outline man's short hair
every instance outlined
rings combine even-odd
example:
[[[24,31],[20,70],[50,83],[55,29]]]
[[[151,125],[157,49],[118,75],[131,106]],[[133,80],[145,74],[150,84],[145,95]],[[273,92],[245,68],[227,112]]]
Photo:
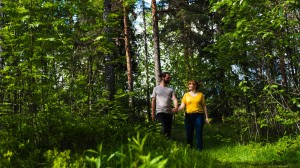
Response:
[[[168,72],[163,72],[158,76],[161,78],[166,77],[167,73],[169,75],[171,74]]]

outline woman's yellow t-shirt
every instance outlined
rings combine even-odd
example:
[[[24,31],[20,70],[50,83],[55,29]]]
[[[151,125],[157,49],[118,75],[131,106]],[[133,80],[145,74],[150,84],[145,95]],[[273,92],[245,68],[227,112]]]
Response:
[[[182,99],[182,103],[184,103],[186,108],[186,113],[203,113],[203,107],[205,104],[204,95],[202,93],[198,92],[197,95],[193,96],[189,93],[185,93]]]

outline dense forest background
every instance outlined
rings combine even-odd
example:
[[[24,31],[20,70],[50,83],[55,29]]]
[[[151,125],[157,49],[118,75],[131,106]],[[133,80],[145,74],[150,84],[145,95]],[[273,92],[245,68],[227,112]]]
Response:
[[[150,96],[152,89],[157,83],[157,71],[169,71],[172,77],[171,84],[180,100],[186,89],[186,82],[190,79],[202,80],[201,90],[205,95],[212,124],[230,124],[240,143],[255,141],[269,142],[285,136],[298,136],[300,129],[300,72],[300,2],[295,0],[164,0],[148,2],[137,0],[0,0],[0,141],[0,166],[32,167],[52,165],[54,158],[60,154],[61,158],[74,157],[81,168],[84,161],[80,160],[87,150],[101,144],[100,157],[102,148],[113,150],[128,141],[128,137],[135,136],[137,132],[141,132],[141,136],[150,130],[156,130],[155,126],[150,121]],[[130,154],[133,168],[141,164],[141,160],[137,161]],[[126,167],[119,159],[118,167]],[[158,165],[165,165],[164,159]],[[134,138],[131,142],[140,142]],[[64,152],[70,150],[71,154]]]

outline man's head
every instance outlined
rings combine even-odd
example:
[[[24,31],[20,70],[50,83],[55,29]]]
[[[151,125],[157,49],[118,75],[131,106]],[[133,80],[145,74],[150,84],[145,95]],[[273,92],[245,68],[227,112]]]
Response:
[[[159,76],[162,82],[163,80],[165,84],[169,84],[170,80],[170,73],[168,72],[164,72],[159,75]]]

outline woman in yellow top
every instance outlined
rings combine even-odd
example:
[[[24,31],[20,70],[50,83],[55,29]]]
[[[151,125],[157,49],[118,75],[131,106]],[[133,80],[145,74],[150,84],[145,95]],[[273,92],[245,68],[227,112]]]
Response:
[[[205,102],[204,95],[200,92],[198,91],[199,85],[195,80],[191,80],[188,82],[188,86],[189,92],[185,93],[182,99],[182,102],[178,109],[178,111],[182,110],[186,107],[185,118],[185,123],[187,143],[188,144],[189,144],[191,148],[193,145],[193,140],[194,128],[196,131],[196,141],[197,149],[201,151],[203,148],[203,134],[204,116],[205,114],[205,122],[209,124],[207,109]]]

